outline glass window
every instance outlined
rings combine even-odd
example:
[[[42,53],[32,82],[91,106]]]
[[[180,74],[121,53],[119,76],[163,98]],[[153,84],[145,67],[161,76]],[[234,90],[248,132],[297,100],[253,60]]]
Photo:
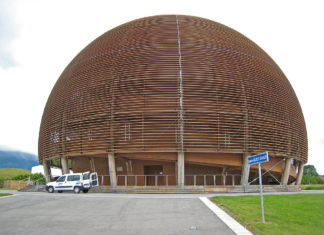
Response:
[[[91,180],[96,180],[98,178],[96,176],[98,175],[94,174],[92,175],[91,176]]]
[[[67,181],[73,181],[73,175],[69,175],[67,179]]]
[[[83,174],[83,180],[88,180],[90,177],[90,173],[87,173]]]
[[[60,176],[62,177],[58,178],[56,182],[64,182],[66,177],[67,176]]]
[[[67,179],[67,181],[76,181],[80,180],[80,175],[69,175]]]
[[[76,181],[80,180],[80,175],[74,175],[74,181]]]

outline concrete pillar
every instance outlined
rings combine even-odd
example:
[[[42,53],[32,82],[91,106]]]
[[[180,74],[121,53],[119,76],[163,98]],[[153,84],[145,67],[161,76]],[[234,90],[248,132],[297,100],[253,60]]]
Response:
[[[178,159],[177,163],[178,169],[177,167],[178,171],[177,171],[178,173],[178,187],[183,188],[184,186],[184,169],[185,165],[184,156],[184,152],[178,152]]]
[[[290,171],[291,164],[292,158],[286,158],[284,171],[282,177],[281,181],[281,185],[287,185],[288,183],[288,182]]]
[[[298,168],[298,172],[296,181],[296,185],[301,185],[302,177],[303,177],[304,163],[300,161],[299,164]]]
[[[223,178],[222,176],[223,180],[223,185],[226,185],[226,177],[227,173],[226,172],[228,167],[226,166],[222,168],[222,172]]]
[[[116,185],[117,187],[117,180],[116,171],[115,160],[114,153],[108,153],[109,170],[110,180],[111,186],[115,187]]]
[[[61,157],[61,161],[62,171],[63,174],[68,174],[69,172],[68,166],[68,162],[67,157]]]
[[[249,157],[252,155],[248,153],[244,153],[243,155],[243,159],[241,175],[241,180],[240,184],[243,185],[248,185],[249,176],[250,170],[250,165],[248,163],[248,157]]]
[[[90,159],[90,166],[91,172],[96,172],[94,159],[92,156]]]
[[[49,169],[48,162],[49,161],[45,160],[43,162],[44,173],[46,181],[46,183],[50,182],[50,174]]]
[[[294,165],[296,172],[297,175],[297,169],[299,164],[299,160],[298,162],[295,158],[294,161]]]

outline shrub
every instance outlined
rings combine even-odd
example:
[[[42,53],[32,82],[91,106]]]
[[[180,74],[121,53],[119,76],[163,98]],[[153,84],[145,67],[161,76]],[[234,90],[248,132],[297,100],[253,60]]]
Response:
[[[324,184],[324,180],[321,179],[318,174],[315,167],[312,165],[305,165],[304,168],[304,172],[302,180],[302,184]]]
[[[305,175],[303,175],[302,182],[302,184],[324,184],[324,180],[322,180],[319,176],[315,175],[307,174]]]
[[[302,190],[324,190],[324,185],[302,185]]]
[[[22,174],[18,175],[14,177],[10,178],[13,180],[28,180],[28,178],[33,174]]]
[[[39,173],[34,173],[36,174],[23,174],[13,177],[12,180],[28,180],[29,176],[32,181],[37,181],[38,179],[39,184],[46,184],[45,178],[43,174]]]

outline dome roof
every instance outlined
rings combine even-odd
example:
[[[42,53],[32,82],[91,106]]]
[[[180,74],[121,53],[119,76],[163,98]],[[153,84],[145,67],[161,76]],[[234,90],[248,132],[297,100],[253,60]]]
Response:
[[[53,158],[61,155],[74,156],[97,154],[109,152],[176,152],[182,149],[186,152],[247,152],[256,153],[269,150],[270,155],[281,157],[289,156],[299,160],[307,161],[307,138],[304,118],[297,98],[288,80],[273,60],[257,45],[241,34],[221,24],[205,19],[189,16],[163,15],[138,19],[122,25],[107,32],[93,41],[75,57],[62,73],[51,93],[44,111],[39,135],[39,154],[40,160]]]

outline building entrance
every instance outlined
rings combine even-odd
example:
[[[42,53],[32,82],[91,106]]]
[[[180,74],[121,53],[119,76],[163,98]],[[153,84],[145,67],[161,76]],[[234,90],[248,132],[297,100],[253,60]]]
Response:
[[[161,165],[146,165],[148,166],[144,166],[144,174],[147,175],[147,184],[148,186],[163,185],[163,166]]]

